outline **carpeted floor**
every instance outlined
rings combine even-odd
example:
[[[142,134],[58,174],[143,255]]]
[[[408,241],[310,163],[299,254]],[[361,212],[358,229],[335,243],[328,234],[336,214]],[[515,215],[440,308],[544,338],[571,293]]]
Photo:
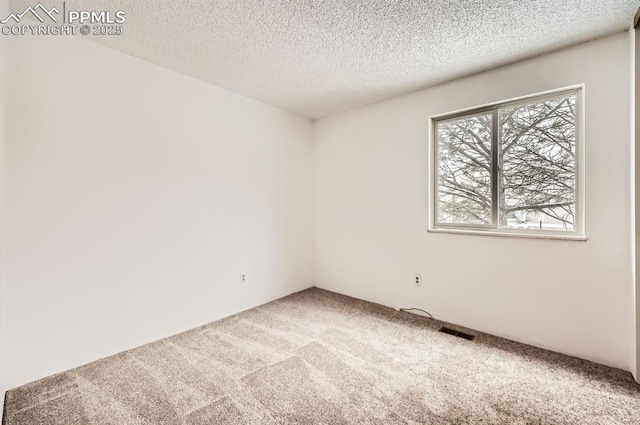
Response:
[[[640,424],[640,389],[629,373],[475,332],[476,339],[472,342],[436,331],[443,323],[313,288],[208,325],[7,392],[5,425],[82,424],[146,425],[295,424],[484,424],[533,425]]]

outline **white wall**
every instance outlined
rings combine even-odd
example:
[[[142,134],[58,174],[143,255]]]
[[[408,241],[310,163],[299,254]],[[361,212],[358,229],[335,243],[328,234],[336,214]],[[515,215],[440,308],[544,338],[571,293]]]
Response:
[[[416,307],[428,310],[438,318],[489,333],[628,370],[632,368],[629,347],[632,287],[630,143],[630,62],[628,33],[619,34],[318,121],[314,133],[315,201],[315,283],[320,287],[391,306]],[[586,196],[587,242],[427,233],[427,200],[428,128],[431,115],[580,83],[586,83]],[[423,286],[417,289],[412,283],[414,273],[423,273]]]
[[[6,128],[5,111],[7,100],[6,72],[8,59],[7,44],[7,39],[0,36],[0,400],[4,399],[4,393],[7,388],[6,339],[5,315],[6,311],[5,278],[6,267],[5,260],[5,198],[5,132]],[[8,12],[8,0],[0,0],[0,16],[4,17]],[[0,411],[0,418],[3,416]]]
[[[191,328],[311,286],[312,210],[312,122],[294,115],[80,39],[63,37],[16,37],[11,39],[9,134],[7,154],[8,181],[8,387],[13,387]],[[248,273],[249,283],[240,286],[240,272]]]
[[[632,81],[634,100],[632,111],[633,128],[635,132],[632,149],[635,154],[635,167],[634,171],[635,183],[634,189],[635,201],[634,251],[635,257],[634,278],[635,282],[635,326],[632,331],[632,340],[634,343],[632,358],[635,358],[635,364],[631,371],[635,374],[636,381],[640,382],[640,281],[639,277],[640,269],[640,160],[640,115],[637,114],[640,112],[640,28],[630,29],[632,50]]]

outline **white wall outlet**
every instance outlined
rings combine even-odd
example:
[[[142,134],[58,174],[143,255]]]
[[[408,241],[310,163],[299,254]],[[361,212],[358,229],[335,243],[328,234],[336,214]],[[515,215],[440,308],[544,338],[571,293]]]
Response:
[[[415,274],[414,283],[415,286],[421,286],[422,284],[422,278],[421,274]]]
[[[241,272],[240,279],[240,283],[243,284],[247,283],[247,274],[243,272],[242,274]]]

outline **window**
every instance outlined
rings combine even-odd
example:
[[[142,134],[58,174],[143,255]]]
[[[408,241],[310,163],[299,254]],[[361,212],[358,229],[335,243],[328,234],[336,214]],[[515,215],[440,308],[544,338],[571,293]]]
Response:
[[[582,135],[580,130],[582,91],[580,87],[543,95],[530,97],[432,118],[432,150],[433,154],[431,230],[516,235],[534,235],[565,238],[584,238],[584,226],[582,199]]]

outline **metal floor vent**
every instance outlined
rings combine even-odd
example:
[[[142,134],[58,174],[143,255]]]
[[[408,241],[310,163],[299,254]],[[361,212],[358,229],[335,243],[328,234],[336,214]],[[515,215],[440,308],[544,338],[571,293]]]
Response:
[[[475,336],[464,332],[458,331],[454,329],[446,327],[442,327],[438,330],[443,333],[444,333],[461,338],[471,341],[475,338]]]

